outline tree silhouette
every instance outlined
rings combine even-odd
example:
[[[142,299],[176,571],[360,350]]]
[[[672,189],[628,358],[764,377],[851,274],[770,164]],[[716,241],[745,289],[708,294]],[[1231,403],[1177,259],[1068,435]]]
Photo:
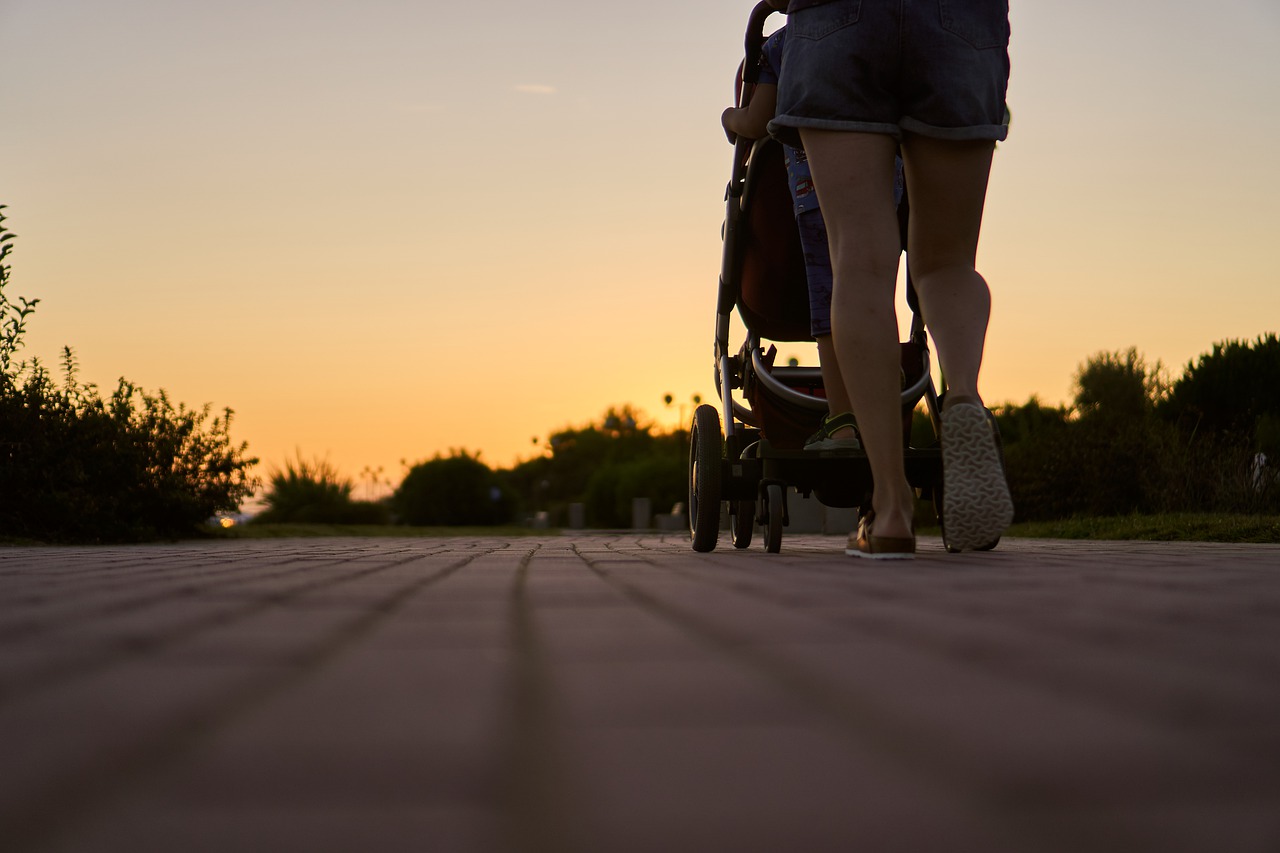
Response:
[[[1275,333],[1268,333],[1250,342],[1230,340],[1214,344],[1211,352],[1188,364],[1182,376],[1173,386],[1161,410],[1167,418],[1176,420],[1188,431],[1216,433],[1222,438],[1250,444],[1274,459],[1280,459],[1280,365],[1280,341]]]
[[[509,521],[513,510],[513,501],[495,473],[480,460],[478,452],[473,455],[462,449],[456,449],[448,456],[437,455],[431,460],[419,463],[410,469],[393,496],[393,504],[402,522],[413,525],[494,525]]]
[[[1134,347],[1124,352],[1100,352],[1089,359],[1078,370],[1075,380],[1075,408],[1083,418],[1098,417],[1108,419],[1141,419],[1151,414],[1162,392],[1161,367],[1159,362],[1150,369]]]

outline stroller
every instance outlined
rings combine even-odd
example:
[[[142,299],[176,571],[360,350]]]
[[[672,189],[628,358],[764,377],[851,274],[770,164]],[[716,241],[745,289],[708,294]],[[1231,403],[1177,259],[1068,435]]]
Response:
[[[738,549],[749,548],[756,525],[762,527],[766,551],[779,553],[784,529],[788,525],[787,486],[828,506],[869,509],[872,480],[866,455],[860,450],[804,450],[804,441],[818,429],[827,409],[820,367],[776,365],[777,343],[812,341],[805,265],[793,212],[782,146],[773,139],[737,139],[727,192],[714,347],[715,379],[721,405],[702,404],[695,411],[690,434],[689,496],[688,507],[693,550],[706,553],[716,547],[726,502],[732,543]],[[909,339],[902,343],[903,452],[908,482],[941,513],[942,467],[940,444],[940,399],[932,380],[925,327],[908,270],[906,295],[912,312]],[[747,104],[764,40],[764,23],[774,9],[762,1],[751,14],[745,41],[745,57],[738,74],[735,99],[739,107]],[[912,447],[910,439],[913,410],[923,398],[934,433],[927,447]],[[748,333],[736,352],[729,346],[731,315],[735,308]],[[905,194],[898,211],[905,246],[908,205]]]

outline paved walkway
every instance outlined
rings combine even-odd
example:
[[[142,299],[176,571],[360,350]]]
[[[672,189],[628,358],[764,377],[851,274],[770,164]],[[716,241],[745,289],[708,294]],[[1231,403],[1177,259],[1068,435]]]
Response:
[[[1280,851],[1280,547],[1007,541],[993,554],[946,556],[935,539],[914,564],[867,564],[842,556],[842,539],[793,535],[778,555],[722,549],[696,556],[683,538],[652,535],[492,539],[289,540],[110,548],[0,548],[0,849],[7,851],[430,851],[644,851]]]

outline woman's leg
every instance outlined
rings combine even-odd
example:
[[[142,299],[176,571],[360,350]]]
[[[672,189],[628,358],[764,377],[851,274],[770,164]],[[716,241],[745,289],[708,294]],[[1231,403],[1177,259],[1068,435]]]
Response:
[[[874,478],[875,533],[880,537],[909,537],[915,496],[904,471],[900,403],[900,346],[895,306],[896,279],[901,246],[893,198],[895,140],[885,135],[801,129],[801,135],[827,225],[834,275],[832,306],[832,334],[839,365]]]
[[[990,308],[989,286],[975,268],[976,252],[994,143],[942,141],[909,135],[902,146],[911,201],[908,252],[924,318],[937,346],[948,387],[942,422],[942,446],[944,471],[943,518],[947,547],[960,550],[994,545],[1013,518],[1013,507],[1001,460],[994,424],[977,391]]]
[[[935,342],[951,398],[964,397],[979,401],[978,380],[990,310],[990,293],[986,282],[974,266],[994,143],[989,141],[954,142],[908,134],[902,146],[911,207],[908,241],[908,259],[924,317]]]

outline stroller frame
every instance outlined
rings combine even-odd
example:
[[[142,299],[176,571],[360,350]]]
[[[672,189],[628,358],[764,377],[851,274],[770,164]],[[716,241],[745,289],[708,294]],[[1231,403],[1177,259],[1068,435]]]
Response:
[[[770,412],[781,406],[816,429],[827,409],[819,366],[773,366],[774,347],[766,353],[763,343],[809,341],[807,286],[789,192],[783,180],[780,205],[777,187],[782,158],[781,145],[773,139],[737,139],[731,177],[726,190],[722,264],[718,291],[714,346],[715,380],[721,407],[703,403],[695,410],[690,433],[689,496],[688,509],[693,550],[707,553],[717,546],[725,502],[733,546],[749,548],[756,523],[763,528],[766,551],[777,554],[788,523],[787,486],[806,498],[812,493],[825,506],[869,509],[872,481],[867,456],[860,450],[809,451],[770,433]],[[932,498],[940,516],[942,486],[940,396],[932,381],[927,332],[907,269],[907,295],[912,314],[909,338],[903,345],[904,462],[908,480],[922,498]],[[746,33],[745,57],[738,74],[735,101],[739,107],[749,103],[766,20],[775,10],[763,1],[752,12]],[[912,447],[909,442],[911,412],[924,399],[935,438],[929,447]],[[747,328],[746,340],[736,352],[730,345],[731,318],[735,309]],[[780,253],[762,237],[779,238],[788,245]],[[776,308],[786,301],[791,319],[780,319]],[[906,197],[900,209],[905,248]],[[764,216],[772,217],[767,227],[760,227]]]

